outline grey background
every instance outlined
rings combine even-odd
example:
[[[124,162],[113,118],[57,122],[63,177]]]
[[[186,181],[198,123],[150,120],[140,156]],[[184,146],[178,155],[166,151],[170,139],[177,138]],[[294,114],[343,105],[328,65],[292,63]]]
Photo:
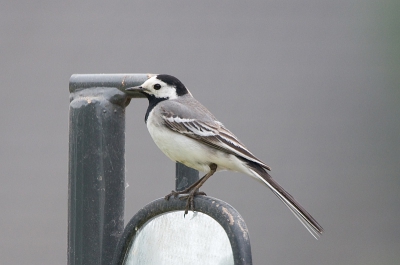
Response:
[[[326,232],[319,241],[315,240],[287,209],[266,187],[241,174],[222,172],[213,177],[203,186],[206,192],[231,204],[242,214],[250,230],[254,264],[400,264],[399,164],[400,160],[400,107],[399,1],[322,1],[316,0],[280,1],[84,1],[2,1],[0,11],[0,123],[1,127],[0,148],[1,177],[0,192],[0,264],[65,264],[67,241],[67,185],[69,78],[72,73],[167,73],[177,76],[190,89],[194,96],[206,106],[260,158],[272,167],[272,176],[291,192],[322,225]],[[162,154],[151,140],[143,121],[147,100],[134,100],[127,109],[126,158],[127,165],[126,214],[127,219],[145,204],[168,193],[174,186],[174,164]]]

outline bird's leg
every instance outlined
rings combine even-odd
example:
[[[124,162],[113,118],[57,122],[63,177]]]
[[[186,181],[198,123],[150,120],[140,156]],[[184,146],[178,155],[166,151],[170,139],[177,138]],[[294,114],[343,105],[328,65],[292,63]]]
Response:
[[[171,191],[171,193],[165,196],[165,200],[167,200],[172,196],[177,197],[178,195],[185,194],[189,194],[199,183],[206,175],[205,175],[187,188],[181,191]],[[205,194],[198,194],[201,195],[207,195],[203,192]]]
[[[213,163],[209,165],[210,169],[210,171],[200,179],[193,184],[189,187],[184,190],[180,191],[173,191],[169,194],[165,196],[165,200],[167,200],[172,196],[176,197],[181,194],[185,194],[185,196],[183,196],[179,199],[187,199],[187,202],[185,210],[185,216],[188,212],[190,208],[192,210],[194,211],[194,197],[198,195],[207,195],[203,192],[200,192],[199,189],[205,182],[209,177],[210,177],[216,172],[217,166],[217,165]]]
[[[198,190],[211,175],[215,173],[217,165],[215,164],[211,164],[210,167],[210,172],[205,175],[190,186],[187,188],[181,191],[173,191],[169,194],[165,196],[166,201],[167,200],[172,196],[176,197],[179,195],[184,194],[188,194],[193,191],[199,193],[195,195],[207,195],[203,192],[199,192]],[[214,166],[212,165],[216,165],[214,170],[212,169]]]

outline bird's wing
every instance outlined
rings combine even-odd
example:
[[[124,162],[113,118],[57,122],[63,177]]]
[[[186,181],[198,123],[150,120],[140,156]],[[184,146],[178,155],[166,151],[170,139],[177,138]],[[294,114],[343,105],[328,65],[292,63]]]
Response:
[[[236,136],[227,129],[220,122],[210,119],[184,118],[170,110],[169,111],[161,107],[161,116],[167,128],[179,133],[197,140],[202,143],[227,153],[232,154],[256,163],[270,171],[270,167],[256,157],[238,140]]]

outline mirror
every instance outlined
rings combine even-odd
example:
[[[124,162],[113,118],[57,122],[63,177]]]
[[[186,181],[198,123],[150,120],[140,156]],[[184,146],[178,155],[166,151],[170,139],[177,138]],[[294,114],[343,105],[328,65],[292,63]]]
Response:
[[[131,242],[124,260],[124,265],[148,264],[171,265],[182,264],[201,265],[205,264],[232,265],[234,264],[232,249],[227,234],[221,225],[209,216],[200,212],[190,212],[184,217],[184,211],[173,211],[154,217],[140,227],[135,237]]]

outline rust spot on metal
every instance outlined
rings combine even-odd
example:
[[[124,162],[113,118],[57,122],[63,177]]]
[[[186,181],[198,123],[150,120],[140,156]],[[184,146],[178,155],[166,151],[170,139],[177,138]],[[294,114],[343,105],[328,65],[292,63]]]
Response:
[[[230,212],[224,207],[222,207],[222,210],[228,218],[229,224],[232,225],[233,225],[235,221],[234,218]]]

